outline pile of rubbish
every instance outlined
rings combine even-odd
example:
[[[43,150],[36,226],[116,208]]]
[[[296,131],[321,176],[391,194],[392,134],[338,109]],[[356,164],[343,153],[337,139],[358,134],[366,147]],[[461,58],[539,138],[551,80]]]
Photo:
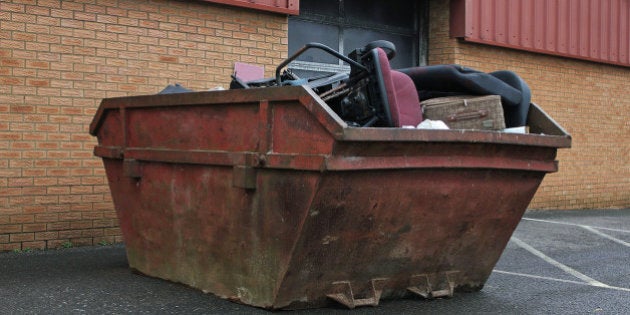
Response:
[[[347,57],[324,45],[317,43],[308,44],[294,54],[277,67],[275,78],[261,78],[245,81],[238,71],[233,75],[230,89],[267,87],[293,85],[305,85],[313,89],[349,126],[362,127],[395,127],[433,129],[475,129],[505,131],[513,131],[524,130],[531,99],[531,93],[527,84],[514,72],[504,70],[486,73],[458,65],[442,65],[415,67],[397,70],[391,69],[389,61],[396,56],[395,46],[391,42],[381,40],[368,43],[364,48],[355,49]],[[300,78],[289,70],[283,70],[288,64],[310,49],[322,50],[348,63],[351,69],[349,73],[338,73],[309,78]],[[244,70],[245,75],[252,68]]]

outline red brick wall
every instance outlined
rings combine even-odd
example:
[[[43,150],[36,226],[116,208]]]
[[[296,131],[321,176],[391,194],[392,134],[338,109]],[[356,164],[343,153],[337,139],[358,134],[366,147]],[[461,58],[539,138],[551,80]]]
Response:
[[[512,70],[522,76],[532,89],[532,100],[538,104],[573,136],[573,148],[559,150],[560,172],[547,175],[529,208],[536,209],[630,208],[630,68],[544,55],[484,45],[466,43],[448,36],[449,1],[431,1],[430,55],[430,64],[456,63],[484,71],[493,71],[503,69]]]
[[[189,88],[200,90],[227,85],[235,61],[265,65],[268,76],[287,55],[287,22],[285,16],[194,1],[142,0],[1,0],[0,8],[0,251],[30,248],[55,248],[66,242],[81,245],[121,241],[120,235],[101,161],[93,157],[92,151],[95,141],[88,133],[88,126],[102,98],[127,95],[156,93],[168,84],[177,82]]]

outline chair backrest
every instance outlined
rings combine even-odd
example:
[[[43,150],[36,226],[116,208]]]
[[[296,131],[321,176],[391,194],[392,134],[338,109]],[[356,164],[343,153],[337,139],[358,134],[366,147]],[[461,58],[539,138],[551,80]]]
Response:
[[[387,55],[383,49],[379,48],[374,48],[370,53],[375,64],[374,69],[376,76],[376,82],[381,92],[379,96],[392,126],[399,127],[410,125],[416,127],[422,120],[422,114],[417,90],[411,78],[407,75],[401,72],[391,69]]]
[[[387,55],[382,49],[376,48],[377,50],[381,73],[387,94],[389,109],[394,127],[401,127],[406,125],[417,126],[422,120],[422,114],[418,94],[415,85],[409,76],[401,72],[391,69]]]
[[[264,67],[240,62],[235,62],[234,69],[234,73],[236,77],[245,82],[250,81],[259,80],[264,78]]]

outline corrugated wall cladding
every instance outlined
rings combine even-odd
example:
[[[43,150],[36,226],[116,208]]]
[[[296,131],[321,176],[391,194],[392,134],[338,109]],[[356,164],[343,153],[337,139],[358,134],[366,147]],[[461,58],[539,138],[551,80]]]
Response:
[[[292,15],[296,15],[299,14],[299,0],[205,0],[203,1],[237,6],[260,10],[280,13]]]
[[[630,0],[451,0],[451,36],[460,37],[467,41],[482,43],[601,62],[626,66],[630,66]]]

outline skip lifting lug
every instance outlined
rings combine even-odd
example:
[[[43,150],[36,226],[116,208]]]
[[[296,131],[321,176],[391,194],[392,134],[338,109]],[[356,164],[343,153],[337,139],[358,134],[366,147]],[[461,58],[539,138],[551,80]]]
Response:
[[[410,278],[409,285],[410,285],[407,290],[417,295],[427,299],[447,297],[451,297],[454,295],[455,283],[455,277],[460,271],[448,271],[441,274],[423,274],[415,275]]]
[[[388,279],[386,278],[375,278],[370,281],[370,292],[371,296],[364,298],[356,299],[354,295],[350,281],[337,281],[332,283],[332,292],[326,296],[347,307],[353,309],[358,306],[378,306],[384,285]]]

